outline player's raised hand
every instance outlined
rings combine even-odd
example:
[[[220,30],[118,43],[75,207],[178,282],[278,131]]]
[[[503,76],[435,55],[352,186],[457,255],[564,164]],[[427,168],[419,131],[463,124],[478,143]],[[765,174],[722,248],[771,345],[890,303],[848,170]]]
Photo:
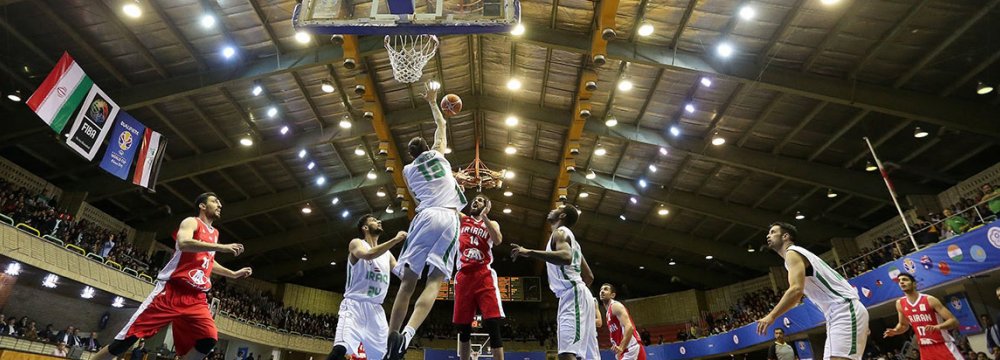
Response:
[[[530,250],[523,247],[517,244],[511,244],[512,248],[511,253],[511,258],[515,261],[516,261],[518,257],[527,257]]]
[[[756,321],[757,327],[757,334],[762,336],[766,332],[768,327],[773,324],[775,319],[769,315],[768,315]]]
[[[489,200],[487,200],[483,210],[482,209],[481,216],[485,219],[488,215],[491,209],[492,202]]]
[[[223,252],[229,253],[235,255],[233,256],[238,256],[242,254],[244,250],[244,246],[241,244],[237,243],[234,243],[230,244],[224,244],[223,247],[224,248]]]
[[[437,98],[437,93],[440,87],[440,83],[433,80],[431,80],[425,83],[425,93],[422,95],[425,100],[431,103],[432,106],[436,106]]]
[[[405,231],[399,231],[393,240],[398,241],[405,241],[408,236],[408,233]]]
[[[234,272],[235,279],[239,279],[248,277],[252,275],[252,269],[249,267],[244,267]]]

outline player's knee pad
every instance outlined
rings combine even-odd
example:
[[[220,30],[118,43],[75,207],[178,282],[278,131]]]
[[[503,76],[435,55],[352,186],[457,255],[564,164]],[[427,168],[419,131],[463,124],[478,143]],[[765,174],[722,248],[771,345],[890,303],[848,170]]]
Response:
[[[134,336],[129,336],[123,340],[119,340],[115,339],[108,345],[108,349],[111,354],[119,357],[125,353],[129,348],[131,348],[138,339],[138,337]]]
[[[467,343],[465,342],[470,342],[471,338],[471,324],[461,324],[455,326],[459,334],[459,338],[460,342]]]
[[[194,347],[195,350],[202,354],[209,354],[214,348],[217,342],[217,340],[213,338],[204,338],[196,341]]]
[[[491,319],[484,319],[484,327],[487,331],[490,336],[490,348],[499,348],[503,347],[503,344],[501,332],[501,326],[502,318],[495,318]]]
[[[347,352],[347,348],[342,345],[335,345],[328,356],[327,360],[344,360]]]

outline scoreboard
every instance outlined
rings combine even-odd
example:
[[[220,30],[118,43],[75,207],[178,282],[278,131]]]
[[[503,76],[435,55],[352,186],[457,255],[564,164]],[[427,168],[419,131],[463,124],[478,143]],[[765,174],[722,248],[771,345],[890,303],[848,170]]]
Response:
[[[541,295],[541,282],[539,277],[498,277],[497,282],[502,302],[536,302],[540,301]],[[455,291],[453,279],[447,283],[442,283],[436,300],[454,300]]]

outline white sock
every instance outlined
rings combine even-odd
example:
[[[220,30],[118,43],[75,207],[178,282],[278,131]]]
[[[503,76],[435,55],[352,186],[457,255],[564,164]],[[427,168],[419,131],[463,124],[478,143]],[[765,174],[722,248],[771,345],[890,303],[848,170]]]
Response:
[[[411,340],[414,337],[415,333],[415,329],[409,326],[406,326],[403,331],[402,334],[404,338],[404,344],[405,344],[404,348],[408,348]]]

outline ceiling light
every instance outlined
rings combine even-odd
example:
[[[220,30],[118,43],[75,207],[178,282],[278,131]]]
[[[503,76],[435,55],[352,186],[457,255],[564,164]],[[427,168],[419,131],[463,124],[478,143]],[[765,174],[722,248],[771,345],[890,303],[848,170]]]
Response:
[[[310,161],[307,166],[308,171],[309,170],[311,170],[315,167],[315,163],[311,161]]]
[[[373,180],[377,179],[377,174],[374,168],[372,168],[366,175],[368,179]]]
[[[7,98],[12,101],[17,102],[21,102],[22,98],[20,90],[15,90],[7,95]]]
[[[352,122],[351,118],[347,115],[345,115],[341,120],[339,123],[339,126],[344,129],[348,129],[352,127]]]
[[[649,171],[653,173],[657,172],[658,169],[657,169],[656,165],[652,164],[651,163],[648,167]]]
[[[228,59],[235,55],[235,49],[231,46],[227,46],[223,48],[222,53],[223,56]]]
[[[432,90],[439,90],[441,87],[441,83],[435,80],[431,80],[428,84],[428,87]]]
[[[501,211],[505,214],[510,214],[512,211],[512,209],[507,206]]]
[[[363,145],[359,145],[354,151],[355,155],[358,156],[363,156],[367,154]]]
[[[276,107],[272,106],[268,108],[267,113],[268,117],[270,117],[272,118],[276,116],[278,112],[278,110]]]
[[[916,128],[915,126],[914,137],[917,138],[923,138],[929,135],[929,133],[918,126]]]
[[[131,0],[133,1],[128,1],[123,5],[122,10],[126,15],[132,18],[139,18],[142,14],[142,10],[137,1]]]
[[[94,297],[95,293],[95,289],[89,286],[86,286],[82,291],[80,297],[86,299],[90,299]]]
[[[48,274],[43,280],[42,285],[47,288],[53,288],[57,287],[57,283],[60,277],[54,274]]]
[[[622,78],[618,83],[617,88],[621,91],[626,92],[632,89],[633,85],[633,84],[630,80],[626,78]]]
[[[640,270],[644,270],[646,268],[643,266],[639,266],[639,268]]]
[[[519,23],[514,26],[515,27],[511,30],[511,34],[517,36],[523,35],[525,32],[525,28],[523,24]]]
[[[350,214],[349,210],[345,210],[347,209],[343,210],[341,214],[342,218],[348,218]]]
[[[664,216],[669,214],[669,209],[668,209],[663,205],[661,203],[660,207],[657,212],[659,216]]]
[[[821,4],[822,3],[825,5],[832,5],[837,3],[841,0],[821,0]]]
[[[706,255],[705,258],[706,260],[710,260],[714,259],[714,256],[710,255]]]
[[[253,83],[251,92],[253,96],[258,96],[262,94],[263,90],[262,84],[259,80],[255,80]]]
[[[383,188],[379,188],[376,193],[377,196],[380,197],[385,197],[386,195],[385,189]]]
[[[315,181],[316,184],[321,186],[325,184],[326,180],[324,176],[318,176]]]
[[[722,57],[726,58],[732,55],[734,51],[733,47],[728,43],[722,43],[717,46],[717,53]]]
[[[506,154],[515,154],[517,150],[512,144],[508,144],[505,148],[505,150],[504,150]]]
[[[662,147],[659,150],[660,155],[668,155],[668,150],[666,148]]]
[[[644,179],[640,179],[639,178],[638,183],[641,188],[646,188],[647,186],[648,185],[646,180]]]
[[[311,40],[311,36],[308,32],[301,30],[300,30],[296,32],[294,36],[296,41],[302,44],[306,44],[310,42]]]
[[[715,132],[711,141],[712,145],[719,146],[725,144],[726,140],[717,132]]]
[[[640,26],[638,30],[638,34],[641,36],[647,36],[651,35],[654,31],[654,28],[652,24],[647,22],[643,22]]]
[[[607,150],[599,143],[598,143],[594,151],[594,154],[598,156],[604,156],[607,152]]]
[[[336,205],[340,202],[339,197],[335,197],[331,200],[331,204],[334,205]]]
[[[216,21],[215,17],[211,14],[205,14],[201,17],[200,22],[202,26],[202,27],[208,29],[214,27]]]
[[[672,135],[675,136],[679,136],[680,134],[680,129],[676,126],[670,126],[669,130]]]
[[[304,158],[307,154],[307,153],[305,149],[301,149],[298,153],[298,158]]]
[[[977,89],[976,93],[980,95],[984,95],[989,93],[993,91],[994,87],[985,83],[980,81],[977,85]]]
[[[507,190],[503,192],[503,196],[508,197],[509,197],[513,196],[513,192],[509,190]]]
[[[589,193],[587,192],[581,192],[580,194],[579,192],[579,197],[582,198],[587,198],[589,197]]]
[[[521,84],[520,80],[519,80],[515,78],[511,78],[507,83],[506,87],[510,90],[516,90],[520,89],[522,84]]]
[[[834,190],[830,189],[828,189],[827,196],[829,198],[834,198],[838,196],[838,195]]]
[[[801,220],[805,218],[805,215],[803,214],[799,211],[797,211],[795,215],[795,219],[797,220]]]
[[[619,219],[623,221],[626,221],[626,218],[624,214],[620,214],[622,215],[619,215]]]
[[[669,260],[668,265],[672,266],[676,265],[676,261],[675,263],[674,259],[670,259],[670,262]]]
[[[711,87],[712,83],[711,79],[710,79],[707,77],[703,77],[700,79],[700,83],[704,86],[707,87]]]
[[[869,172],[875,171],[879,169],[878,168],[872,161],[868,160],[866,163],[865,170]]]
[[[252,146],[254,142],[253,141],[253,140],[249,134],[247,134],[239,140],[240,144],[244,146]]]
[[[310,214],[313,212],[309,203],[308,203],[302,207],[301,212],[304,214]]]
[[[333,83],[328,80],[323,80],[321,83],[321,90],[326,93],[333,93],[335,90]]]
[[[503,174],[504,179],[512,179],[515,177],[515,173],[511,170],[505,170],[504,169]]]
[[[638,199],[635,197],[630,197],[629,200],[632,204],[636,204],[638,203]]]
[[[750,245],[748,245],[747,250],[748,253],[753,253],[757,250],[754,248]]]
[[[330,264],[332,266],[336,266],[336,262],[335,261],[331,261]]]
[[[615,116],[611,115],[606,119],[605,123],[607,127],[613,127],[617,125],[618,123],[618,121]]]
[[[592,180],[596,178],[596,173],[592,170],[590,170],[585,176],[587,180]]]
[[[509,115],[505,120],[505,122],[507,126],[512,127],[517,125],[519,120],[518,119],[516,116],[512,115]]]
[[[280,132],[282,135],[286,135],[289,131],[289,127],[287,126],[282,126],[282,129],[281,127]]]
[[[308,259],[307,254],[304,253],[301,258],[302,261],[307,261]]]
[[[695,110],[695,106],[691,103],[689,103],[685,105],[685,111],[689,113],[693,113]]]
[[[16,276],[20,274],[21,270],[21,265],[17,262],[11,262],[7,267],[5,271],[5,274],[13,276]]]
[[[112,306],[116,308],[122,308],[124,305],[124,300],[122,297],[118,296],[116,296],[113,301]]]
[[[390,206],[389,204],[385,210],[385,212],[389,214],[393,214],[395,211],[392,207],[391,203]]]
[[[749,5],[744,5],[746,6],[741,7],[739,11],[739,15],[742,19],[746,20],[750,20],[754,18],[756,14],[756,12],[754,8]]]

